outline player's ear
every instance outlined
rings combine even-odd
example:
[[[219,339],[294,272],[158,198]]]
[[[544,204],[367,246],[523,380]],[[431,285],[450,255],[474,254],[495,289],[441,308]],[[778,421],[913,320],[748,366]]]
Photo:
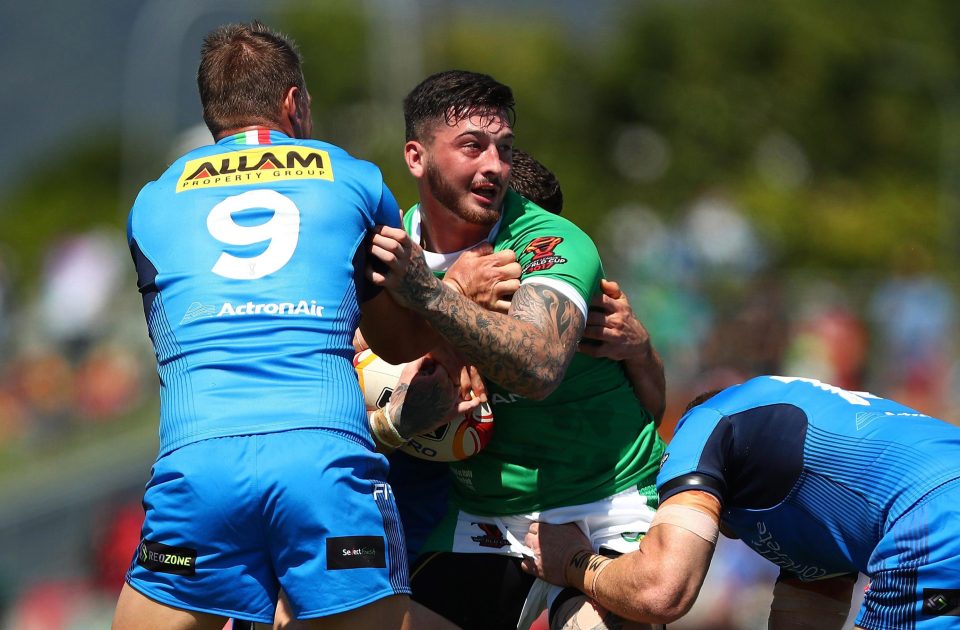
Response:
[[[309,108],[302,106],[306,98],[306,93],[302,94],[299,88],[295,86],[291,86],[287,91],[282,106],[282,112],[284,131],[293,137],[298,138],[304,138],[308,136],[308,127],[307,122],[310,115]]]
[[[287,91],[284,97],[281,114],[285,122],[286,122],[292,126],[292,121],[296,119],[298,106],[297,103],[297,96],[298,88],[291,86]]]
[[[404,147],[404,155],[406,163],[411,174],[418,179],[422,177],[425,173],[426,168],[425,161],[425,147],[419,142],[415,140],[409,140]]]

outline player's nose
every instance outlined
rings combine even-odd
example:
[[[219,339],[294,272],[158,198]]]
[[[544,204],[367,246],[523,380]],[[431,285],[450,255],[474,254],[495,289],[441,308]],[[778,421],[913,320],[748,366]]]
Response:
[[[481,168],[481,172],[489,178],[501,179],[507,165],[502,159],[500,152],[495,144],[491,143],[484,151],[482,155]]]

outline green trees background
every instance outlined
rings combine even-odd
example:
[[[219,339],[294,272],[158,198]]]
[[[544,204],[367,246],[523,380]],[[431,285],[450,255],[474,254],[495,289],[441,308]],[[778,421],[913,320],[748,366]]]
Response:
[[[379,164],[402,206],[415,201],[415,187],[403,163],[402,96],[428,73],[456,67],[485,72],[512,86],[517,99],[517,143],[555,171],[563,184],[566,215],[584,227],[601,246],[610,276],[622,281],[663,356],[668,374],[668,412],[661,430],[668,434],[702,375],[718,368],[815,375],[815,361],[849,367],[834,384],[867,388],[948,419],[958,418],[960,372],[953,319],[933,343],[940,351],[919,379],[925,391],[896,388],[906,352],[867,330],[873,290],[902,271],[934,272],[933,291],[914,293],[913,305],[956,297],[960,199],[960,5],[953,0],[614,0],[466,3],[455,0],[291,0],[263,4],[263,20],[293,35],[303,49],[317,135]],[[201,34],[199,21],[175,38],[184,48],[171,47],[160,33],[141,45],[143,55],[170,54],[156,63],[173,70],[139,77],[173,94],[166,103],[147,93],[125,112],[141,119],[135,135],[123,119],[61,137],[57,149],[39,159],[0,202],[0,290],[0,351],[0,494],[8,519],[0,555],[0,612],[17,585],[39,575],[82,570],[89,542],[76,525],[93,521],[115,490],[138,497],[156,436],[156,379],[131,267],[106,328],[110,348],[132,352],[142,369],[132,407],[120,417],[82,418],[70,404],[51,419],[20,401],[23,365],[15,356],[28,337],[36,337],[44,258],[58,237],[104,227],[120,241],[133,195],[171,161],[177,133],[201,121],[194,80]],[[642,266],[619,250],[644,249],[643,234],[682,225],[704,198],[721,200],[748,220],[763,245],[765,268],[753,278],[726,276],[705,265],[690,273],[681,255],[653,249]],[[805,311],[817,299],[832,307],[834,298],[843,308],[814,331],[803,328]],[[62,393],[62,383],[33,364],[35,380],[49,379],[29,403]],[[610,19],[600,27],[587,13],[602,6]],[[941,305],[941,315],[953,317],[953,304]],[[889,320],[901,313],[884,301]],[[560,14],[560,4],[583,15]],[[105,105],[124,96],[103,94]],[[75,480],[87,485],[77,497]],[[163,128],[172,119],[183,129]]]
[[[708,191],[730,199],[751,218],[770,247],[776,268],[838,272],[889,269],[904,258],[922,260],[943,273],[953,273],[960,193],[960,94],[958,90],[960,5],[947,1],[765,0],[664,0],[630,4],[603,31],[581,32],[543,3],[534,11],[513,10],[420,12],[416,33],[395,33],[404,45],[393,53],[421,58],[423,74],[457,66],[489,73],[514,87],[518,102],[517,142],[558,173],[566,194],[568,215],[594,234],[608,211],[624,204],[642,204],[667,220],[680,215],[694,199]],[[314,98],[317,134],[380,164],[402,204],[412,202],[415,192],[401,160],[402,120],[398,93],[378,89],[377,72],[385,61],[370,53],[380,37],[362,3],[342,1],[294,4],[282,11],[276,24],[300,41]],[[38,169],[14,191],[0,225],[19,291],[31,286],[43,246],[59,232],[101,222],[122,226],[131,200],[120,184],[116,161],[117,129],[106,129],[92,137],[77,137],[69,156]],[[167,147],[158,145],[152,171],[142,173],[144,180],[161,172]]]

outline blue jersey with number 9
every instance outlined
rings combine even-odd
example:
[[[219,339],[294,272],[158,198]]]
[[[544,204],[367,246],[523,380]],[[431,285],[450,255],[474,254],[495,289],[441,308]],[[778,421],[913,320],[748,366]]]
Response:
[[[341,429],[369,441],[363,401],[352,365],[352,337],[359,320],[359,303],[374,293],[363,277],[366,234],[374,224],[400,226],[400,211],[375,164],[353,158],[337,146],[318,141],[292,139],[279,132],[259,130],[234,135],[186,154],[141,191],[128,217],[128,239],[135,263],[150,337],[154,344],[161,386],[160,455],[200,439],[306,428]]]

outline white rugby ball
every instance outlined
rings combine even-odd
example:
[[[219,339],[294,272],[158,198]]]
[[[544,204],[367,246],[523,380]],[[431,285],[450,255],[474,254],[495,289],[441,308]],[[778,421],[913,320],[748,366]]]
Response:
[[[406,444],[399,449],[410,455],[424,460],[450,462],[463,460],[480,452],[489,442],[493,435],[494,419],[490,406],[485,403],[473,410],[441,426],[433,432],[416,435]],[[382,408],[388,402],[405,364],[389,364],[368,349],[356,354],[353,361],[368,409]]]

